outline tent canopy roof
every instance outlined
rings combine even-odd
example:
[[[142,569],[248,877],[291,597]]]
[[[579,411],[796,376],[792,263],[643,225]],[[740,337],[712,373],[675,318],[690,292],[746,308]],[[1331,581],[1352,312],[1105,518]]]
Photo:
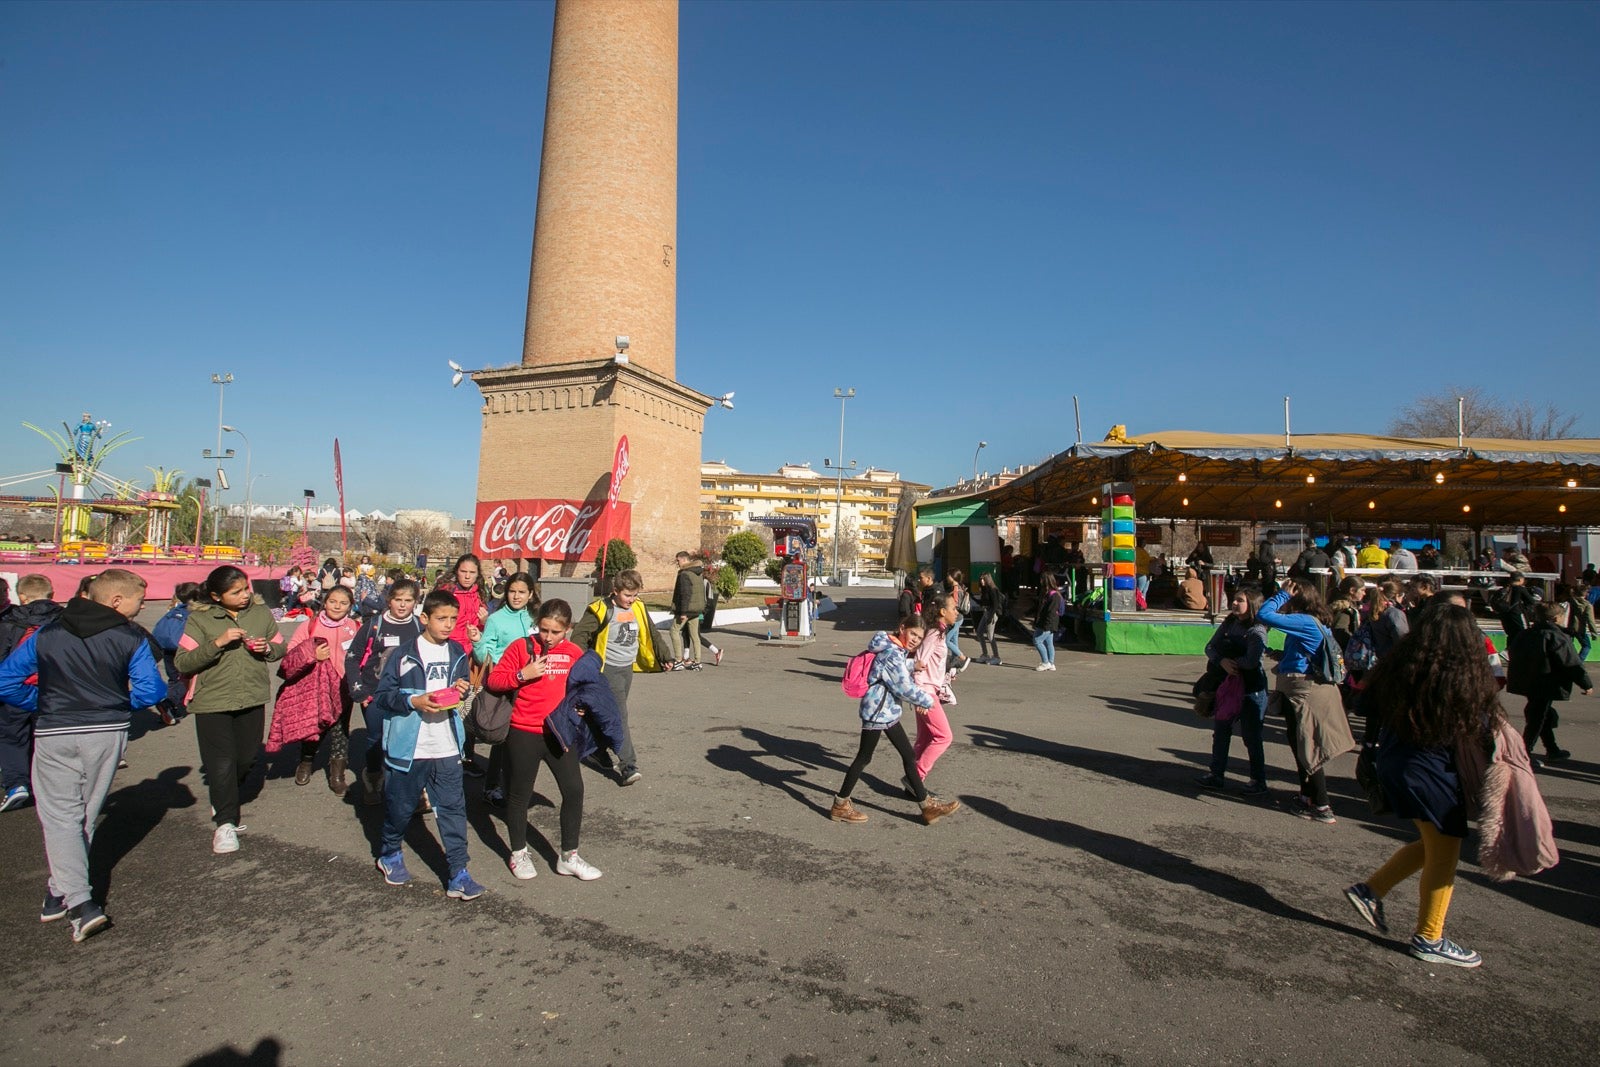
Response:
[[[1002,515],[1083,515],[1098,512],[1097,496],[1104,481],[1133,481],[1141,518],[1300,523],[1327,525],[1600,526],[1600,439],[1529,441],[1479,438],[1417,439],[1355,434],[1228,434],[1181,430],[1075,445],[1029,473],[986,494],[995,512]]]

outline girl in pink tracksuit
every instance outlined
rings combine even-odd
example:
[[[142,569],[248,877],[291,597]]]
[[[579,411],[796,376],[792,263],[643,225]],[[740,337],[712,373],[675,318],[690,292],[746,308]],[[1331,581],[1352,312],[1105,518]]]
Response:
[[[944,708],[947,703],[953,705],[955,701],[949,687],[950,676],[947,670],[948,646],[940,632],[935,638],[922,641],[915,653],[913,679],[932,699],[931,707],[917,710],[917,735],[913,750],[919,777],[925,779],[934,764],[952,742],[953,736]],[[925,606],[924,619],[930,631],[944,631],[960,623],[954,593],[942,592],[930,596]]]

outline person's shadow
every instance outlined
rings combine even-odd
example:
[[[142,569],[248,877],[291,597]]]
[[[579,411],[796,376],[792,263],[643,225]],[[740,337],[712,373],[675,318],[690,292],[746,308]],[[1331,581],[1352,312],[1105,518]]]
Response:
[[[775,735],[750,727],[715,727],[707,733],[738,731],[742,738],[754,743],[754,747],[742,747],[729,742],[707,750],[707,761],[720,769],[742,774],[759,784],[779,788],[800,803],[827,818],[830,814],[835,789],[810,781],[809,771],[831,772],[841,779],[849,766],[822,743]],[[862,783],[870,781],[874,792],[879,796],[898,798],[904,795],[903,787],[863,774]],[[854,798],[857,806],[871,808],[888,816],[916,821],[916,814],[867,802],[858,793]],[[891,749],[887,757],[895,768],[902,766]]]
[[[282,1062],[283,1046],[279,1040],[273,1037],[262,1038],[249,1052],[241,1052],[231,1045],[221,1046],[186,1062],[183,1067],[279,1067]]]
[[[1351,924],[1334,922],[1281,900],[1259,884],[1199,864],[1186,857],[1134,839],[1099,831],[1071,822],[1019,812],[999,802],[983,797],[964,795],[959,799],[975,812],[1005,826],[1067,848],[1077,849],[1140,874],[1212,896],[1226,905],[1251,908],[1269,916],[1307,924],[1362,937],[1375,944],[1394,949],[1394,942]]]
[[[182,781],[192,770],[187,765],[165,768],[155,777],[118,789],[110,794],[102,808],[104,821],[96,828],[89,855],[91,886],[97,900],[108,901],[112,870],[161,822],[168,810],[193,806],[197,802],[194,794]]]

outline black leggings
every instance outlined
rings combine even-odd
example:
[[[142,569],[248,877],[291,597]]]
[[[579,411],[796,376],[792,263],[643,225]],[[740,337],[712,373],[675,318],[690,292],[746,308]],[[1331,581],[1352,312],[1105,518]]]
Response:
[[[854,762],[849,767],[839,793],[840,798],[849,799],[864,770],[871,760],[880,736],[886,736],[902,758],[906,776],[918,801],[927,800],[927,793],[916,768],[916,759],[913,747],[901,723],[897,721],[885,730],[862,729],[858,752]]]
[[[576,747],[561,753],[551,735],[526,731],[514,727],[509,730],[504,746],[508,768],[509,785],[506,800],[506,821],[510,848],[515,852],[527,847],[527,814],[540,762],[548,765],[555,777],[561,798],[560,819],[562,853],[578,849],[583,810],[584,786]]]

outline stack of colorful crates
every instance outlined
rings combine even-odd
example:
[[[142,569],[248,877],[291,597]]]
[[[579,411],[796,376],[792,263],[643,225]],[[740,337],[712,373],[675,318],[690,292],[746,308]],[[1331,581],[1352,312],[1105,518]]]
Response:
[[[1135,525],[1136,521],[1134,487],[1131,482],[1104,483],[1101,491],[1102,506],[1101,538],[1104,584],[1107,591],[1105,605],[1108,611],[1129,612],[1135,611],[1136,571]]]

